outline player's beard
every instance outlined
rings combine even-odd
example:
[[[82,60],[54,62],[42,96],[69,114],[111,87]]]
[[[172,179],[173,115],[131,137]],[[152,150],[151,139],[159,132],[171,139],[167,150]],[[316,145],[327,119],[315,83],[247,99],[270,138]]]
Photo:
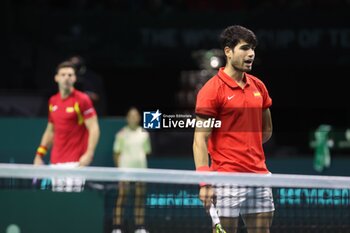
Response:
[[[70,83],[63,83],[60,85],[60,89],[63,93],[70,94],[70,91],[71,93],[73,89],[73,85]]]
[[[252,68],[244,68],[245,63],[242,64],[244,65],[231,64],[234,70],[241,72],[247,72],[251,71]]]

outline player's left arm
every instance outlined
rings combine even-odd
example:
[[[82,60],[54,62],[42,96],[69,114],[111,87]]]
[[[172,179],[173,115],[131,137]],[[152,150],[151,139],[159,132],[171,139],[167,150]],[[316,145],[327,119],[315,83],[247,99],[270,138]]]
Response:
[[[100,135],[100,131],[97,116],[96,115],[84,120],[85,125],[89,133],[87,150],[86,151],[81,157],[79,161],[79,165],[82,166],[87,166],[92,162],[95,150],[99,140]]]
[[[271,138],[272,134],[273,127],[272,126],[272,120],[271,113],[269,108],[265,108],[267,109],[263,109],[262,116],[262,142],[264,143],[268,141]]]

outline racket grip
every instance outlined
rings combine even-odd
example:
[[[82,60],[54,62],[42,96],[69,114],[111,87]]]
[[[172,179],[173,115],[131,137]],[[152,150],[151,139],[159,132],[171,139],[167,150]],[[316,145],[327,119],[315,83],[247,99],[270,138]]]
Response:
[[[220,223],[220,219],[218,215],[217,210],[213,203],[212,203],[210,208],[209,211],[212,221],[213,226],[214,226]]]

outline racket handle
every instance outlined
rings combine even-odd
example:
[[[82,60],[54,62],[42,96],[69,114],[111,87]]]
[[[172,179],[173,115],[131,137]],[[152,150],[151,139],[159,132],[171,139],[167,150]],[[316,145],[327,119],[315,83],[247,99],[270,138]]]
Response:
[[[209,211],[212,221],[213,226],[218,225],[216,224],[220,224],[220,219],[217,212],[216,208],[213,203],[212,205],[211,203],[211,206],[209,210]]]

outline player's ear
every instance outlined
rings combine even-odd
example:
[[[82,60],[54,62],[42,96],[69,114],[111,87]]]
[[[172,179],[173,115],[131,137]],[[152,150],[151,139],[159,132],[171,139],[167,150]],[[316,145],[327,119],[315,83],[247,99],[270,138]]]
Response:
[[[55,82],[58,82],[58,74],[56,73],[54,77]]]
[[[232,50],[230,47],[226,46],[224,48],[224,52],[226,57],[230,57],[231,56],[233,51]]]

